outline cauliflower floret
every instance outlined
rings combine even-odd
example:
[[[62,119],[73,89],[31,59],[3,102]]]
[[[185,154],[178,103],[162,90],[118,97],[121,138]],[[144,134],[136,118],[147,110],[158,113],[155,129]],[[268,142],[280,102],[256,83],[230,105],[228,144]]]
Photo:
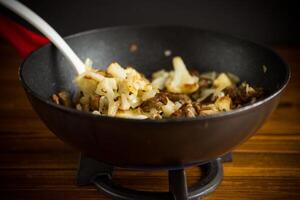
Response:
[[[226,96],[220,97],[216,100],[215,104],[218,110],[221,111],[228,111],[232,110],[230,108],[232,102],[230,97],[227,94]]]
[[[109,101],[107,115],[110,116],[115,116],[117,112],[120,105],[120,101],[119,99],[115,101],[113,100],[114,101]]]
[[[213,85],[215,89],[214,96],[215,97],[221,97],[223,93],[222,92],[224,89],[228,87],[233,85],[232,81],[230,79],[225,73],[220,73],[222,74],[219,74],[217,78],[214,80]]]
[[[146,91],[141,92],[141,97],[142,101],[145,101],[149,99],[154,97],[158,92],[159,91],[155,89],[151,89]]]
[[[135,108],[141,104],[144,101],[150,98],[154,97],[158,90],[153,88],[149,81],[145,78],[133,68],[129,67],[124,70],[126,74],[126,79],[120,80],[118,83],[118,91],[120,95],[121,93],[121,102],[120,109],[123,110],[127,110],[131,108]]]
[[[103,96],[101,96],[99,100],[99,112],[102,114],[106,114],[108,109],[108,102],[107,97]]]
[[[246,93],[247,95],[251,95],[251,94],[255,93],[254,87],[253,89],[249,84],[246,84]]]
[[[131,108],[135,108],[141,104],[142,103],[141,99],[136,96],[137,95],[131,94],[127,96],[128,102],[130,103],[131,107]]]
[[[116,117],[126,118],[139,119],[144,119],[149,118],[145,115],[140,113],[141,112],[137,109],[133,110],[119,111],[118,111],[116,115]]]
[[[130,84],[126,78],[124,81],[120,81],[118,84],[118,91],[121,96],[121,102],[120,109],[123,110],[127,110],[131,108],[134,108],[142,103],[140,98],[138,98],[138,90],[136,90],[132,84]]]
[[[99,111],[95,110],[91,113],[97,115],[101,115],[101,113]]]
[[[121,100],[120,109],[122,110],[126,110],[130,109],[131,106],[127,98],[127,95],[125,94],[121,94]]]
[[[225,73],[221,73],[214,81],[213,83],[214,87],[216,87],[218,91],[221,91],[227,87],[231,86],[232,84],[231,80],[230,79]]]
[[[178,102],[173,103],[172,101],[167,98],[168,102],[167,100],[167,104],[162,106],[162,110],[164,115],[168,117],[173,113],[179,109],[182,105]]]
[[[101,80],[97,86],[97,88],[95,91],[96,94],[107,97],[108,103],[108,108],[107,115],[111,116],[115,116],[116,113],[120,104],[120,101],[116,93],[115,92],[117,89],[117,83],[115,79],[113,78],[104,78],[102,81]]]
[[[215,93],[215,89],[204,89],[201,91],[201,95],[200,98],[197,99],[197,102],[201,102],[207,98],[211,95]]]
[[[127,76],[127,81],[129,86],[132,87],[133,91],[132,92],[137,95],[138,90],[142,90],[143,89],[148,85],[150,84],[150,82],[134,69],[130,67],[125,69]]]
[[[98,82],[90,77],[86,76],[82,76],[84,77],[79,77],[76,79],[76,83],[81,91],[82,91],[85,96],[88,96],[94,94],[95,89],[96,90]]]
[[[219,111],[215,104],[210,104],[206,105],[203,105],[202,108],[204,110],[201,110],[200,115],[209,115],[218,113]]]
[[[161,71],[156,71],[158,72],[153,73],[152,78],[152,83],[151,83],[154,88],[157,88],[161,90],[164,89],[165,85],[165,83],[168,77],[169,77],[169,73],[164,70],[159,70]]]
[[[168,79],[166,81],[166,87],[169,92],[178,93],[191,93],[196,91],[199,87],[198,81],[198,77],[190,75],[181,57],[174,57],[173,59],[173,63],[174,71],[170,72]]]
[[[102,96],[107,96],[108,98],[110,97],[114,97],[114,90],[117,90],[117,83],[115,79],[113,78],[106,78],[106,77],[101,81],[100,81],[96,88],[95,93]]]
[[[91,65],[92,64],[90,60],[88,58],[86,61],[86,72],[83,73],[76,77],[75,82],[80,90],[81,91],[85,94],[83,95],[92,95],[96,89],[97,87],[98,81],[103,79],[105,77],[101,75],[94,72],[94,70],[88,65]]]
[[[121,67],[118,63],[114,62],[115,63],[111,63],[107,69],[107,72],[113,76],[113,77],[117,78],[122,79],[122,80],[126,78],[127,74],[126,76],[126,72],[125,69]]]

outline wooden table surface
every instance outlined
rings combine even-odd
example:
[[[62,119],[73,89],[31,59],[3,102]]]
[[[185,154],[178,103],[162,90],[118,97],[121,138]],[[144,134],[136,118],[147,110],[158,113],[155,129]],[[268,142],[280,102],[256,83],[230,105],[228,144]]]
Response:
[[[78,159],[78,152],[66,145],[51,133],[40,120],[32,109],[18,80],[18,67],[21,61],[14,49],[5,43],[0,41],[0,59],[1,63],[0,80],[0,90],[1,94],[0,103],[0,200],[53,200],[80,200],[100,200],[109,199],[99,192],[92,186],[77,187],[75,183],[75,178]],[[292,79],[280,102],[278,107],[271,117],[257,133],[245,143],[239,146],[233,153],[234,162],[224,164],[224,170],[225,176],[221,184],[214,193],[203,199],[210,200],[231,200],[235,199],[244,200],[272,200],[276,199],[287,200],[293,200],[300,199],[300,77],[300,46],[282,46],[274,48],[292,67]],[[166,190],[168,185],[166,172],[139,172],[119,170],[115,177],[118,182],[132,188],[148,190]],[[192,182],[199,178],[199,172],[194,167],[188,170],[188,179]]]

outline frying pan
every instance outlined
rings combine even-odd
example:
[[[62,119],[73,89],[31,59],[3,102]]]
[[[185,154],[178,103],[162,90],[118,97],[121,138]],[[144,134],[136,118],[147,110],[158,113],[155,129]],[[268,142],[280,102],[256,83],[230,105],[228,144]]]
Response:
[[[268,48],[246,40],[223,34],[190,27],[174,26],[125,26],[92,30],[76,34],[65,38],[68,43],[81,59],[88,58],[92,59],[96,68],[104,69],[113,61],[117,61],[123,66],[133,66],[139,71],[149,76],[152,72],[162,69],[171,69],[171,58],[176,55],[182,56],[188,67],[203,72],[207,71],[228,72],[235,74],[252,85],[265,88],[266,94],[263,99],[253,104],[228,112],[205,117],[170,119],[154,120],[144,120],[128,119],[99,116],[54,104],[49,100],[51,95],[61,90],[76,92],[73,80],[76,74],[70,64],[53,45],[48,44],[30,54],[22,64],[19,71],[20,79],[32,106],[49,129],[62,140],[86,155],[104,163],[119,167],[139,169],[154,168],[160,169],[179,168],[190,165],[205,163],[221,156],[246,140],[259,129],[278,103],[280,95],[287,84],[290,76],[290,70],[286,63],[274,52]],[[128,48],[133,44],[138,47],[138,51],[132,52]],[[164,50],[171,50],[172,56],[164,55]],[[263,68],[263,64],[267,67],[266,72]]]

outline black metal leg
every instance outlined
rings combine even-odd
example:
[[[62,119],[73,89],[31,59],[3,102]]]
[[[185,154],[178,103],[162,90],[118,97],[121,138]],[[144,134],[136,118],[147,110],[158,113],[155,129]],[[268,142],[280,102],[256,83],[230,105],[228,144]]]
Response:
[[[180,169],[178,170],[170,170],[169,173],[169,190],[173,195],[175,200],[188,200],[188,190],[187,185],[186,174],[184,169]]]
[[[200,180],[197,184],[190,188],[187,187],[187,183],[185,171],[184,169],[174,170],[169,170],[169,192],[153,192],[139,191],[125,188],[119,185],[115,184],[112,178],[113,168],[105,164],[98,162],[93,159],[83,156],[82,155],[78,171],[77,180],[79,185],[84,185],[93,183],[98,189],[114,199],[123,200],[197,200],[201,197],[206,195],[215,190],[219,183],[222,181],[223,171],[221,159],[215,160],[203,165],[198,166],[202,169],[203,175]]]
[[[110,176],[106,175],[100,175],[102,176],[97,176],[93,181],[93,182],[97,188],[101,191],[102,191],[113,199],[120,200],[173,200],[171,193],[165,192],[153,192],[139,191],[125,188],[121,186],[114,183]]]
[[[97,176],[101,174],[107,175],[106,174],[111,176],[113,169],[114,168],[110,166],[99,162],[82,154],[80,154],[80,158],[79,167],[77,171],[77,184],[81,186],[90,184],[92,179],[96,176]]]
[[[203,165],[198,167],[201,167],[203,175],[201,179],[197,184],[190,188],[189,189],[189,198],[192,199],[196,199],[206,195],[214,191],[220,183],[222,181],[223,175],[223,171],[222,162],[220,158],[219,159]]]

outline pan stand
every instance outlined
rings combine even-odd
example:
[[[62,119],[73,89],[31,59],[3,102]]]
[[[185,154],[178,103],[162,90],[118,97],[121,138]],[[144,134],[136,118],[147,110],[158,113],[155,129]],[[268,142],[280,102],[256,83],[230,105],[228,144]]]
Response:
[[[168,174],[169,182],[169,192],[157,192],[139,191],[125,188],[113,182],[112,177],[113,171],[113,167],[99,162],[91,158],[81,155],[77,178],[77,184],[81,186],[85,185],[94,184],[97,188],[99,190],[103,192],[113,199],[120,200],[196,200],[214,191],[221,182],[223,175],[223,170],[222,161],[227,162],[232,160],[231,152],[222,157],[205,164],[200,165],[197,167],[201,168],[202,173],[201,180],[193,186],[189,188],[187,186],[187,181],[186,174],[184,169],[179,169],[169,170]]]

